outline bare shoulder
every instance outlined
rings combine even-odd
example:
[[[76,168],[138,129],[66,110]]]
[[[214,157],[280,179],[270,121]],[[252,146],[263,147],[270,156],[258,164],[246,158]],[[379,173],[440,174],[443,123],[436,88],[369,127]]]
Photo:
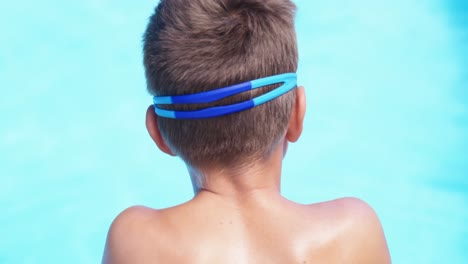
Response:
[[[157,222],[157,210],[141,206],[135,206],[127,209],[120,213],[115,219],[111,225],[108,234],[103,258],[102,263],[108,264],[131,263],[135,263],[140,262],[135,258],[144,257],[144,254],[140,254],[144,247],[147,241],[151,239],[151,235],[156,227],[155,222]]]
[[[343,255],[347,259],[347,263],[370,263],[368,264],[376,263],[385,264],[391,262],[387,244],[381,223],[374,209],[368,204],[362,200],[355,198],[343,198],[335,201],[342,207],[342,216],[344,221],[343,232],[340,238],[345,248],[347,248]]]
[[[376,263],[382,264],[391,263],[390,257],[387,244],[381,223],[376,213],[372,207],[364,201],[357,198],[343,198],[326,202],[316,205],[326,210],[328,216],[337,228],[335,236],[336,248],[340,253],[335,255],[341,258],[338,262],[349,263],[371,264]]]

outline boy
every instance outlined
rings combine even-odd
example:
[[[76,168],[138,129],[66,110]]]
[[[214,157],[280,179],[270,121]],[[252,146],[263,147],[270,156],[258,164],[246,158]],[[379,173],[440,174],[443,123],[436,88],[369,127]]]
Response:
[[[301,134],[306,105],[303,87],[296,87],[297,51],[294,27],[294,4],[287,0],[162,0],[150,20],[144,39],[144,60],[148,89],[154,96],[154,105],[148,108],[146,124],[150,135],[160,150],[169,155],[181,157],[187,166],[196,196],[186,203],[170,208],[159,210],[142,207],[132,207],[121,213],[112,224],[108,236],[103,263],[354,263],[362,264],[391,263],[381,225],[374,211],[365,203],[357,199],[347,198],[310,205],[297,204],[282,197],[280,193],[281,165],[289,143],[297,141]]]

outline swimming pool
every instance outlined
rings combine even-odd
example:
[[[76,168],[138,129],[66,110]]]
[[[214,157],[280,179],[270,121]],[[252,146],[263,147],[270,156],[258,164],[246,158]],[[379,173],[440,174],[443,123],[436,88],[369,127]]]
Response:
[[[300,52],[299,82],[306,86],[308,109],[304,134],[299,143],[291,146],[284,168],[283,192],[289,198],[306,203],[343,196],[355,196],[365,199],[375,208],[383,223],[394,263],[468,263],[468,113],[468,7],[464,0],[386,1],[303,1],[296,1],[299,9],[297,23]],[[0,206],[2,210],[0,221],[0,263],[94,263],[100,261],[108,226],[118,212],[131,205],[142,204],[159,208],[179,203],[191,197],[192,189],[181,162],[159,154],[146,133],[144,125],[145,109],[152,101],[146,92],[141,57],[141,36],[155,1],[85,1],[73,2],[47,0],[41,2],[26,1],[5,3],[0,21],[3,25],[0,44],[0,81],[2,88],[0,99]]]

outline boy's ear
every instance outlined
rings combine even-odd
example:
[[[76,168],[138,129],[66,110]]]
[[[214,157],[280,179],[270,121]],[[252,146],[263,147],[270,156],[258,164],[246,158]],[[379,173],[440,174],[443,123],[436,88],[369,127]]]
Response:
[[[146,126],[149,133],[151,137],[161,151],[169,155],[174,156],[176,155],[170,150],[170,149],[167,145],[163,137],[162,136],[158,126],[158,118],[159,118],[155,112],[154,107],[153,105],[152,105],[148,107],[146,115]]]
[[[296,142],[299,138],[302,132],[303,128],[303,123],[305,115],[306,107],[306,100],[304,87],[297,87],[296,93],[296,97],[291,116],[286,136],[287,141],[292,142]]]

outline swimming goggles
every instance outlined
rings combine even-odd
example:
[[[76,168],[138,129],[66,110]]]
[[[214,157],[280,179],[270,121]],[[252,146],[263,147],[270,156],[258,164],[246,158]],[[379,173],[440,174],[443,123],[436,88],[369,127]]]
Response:
[[[286,93],[296,87],[297,83],[297,77],[296,73],[286,73],[267,77],[222,88],[194,94],[175,96],[155,96],[153,99],[155,111],[158,116],[175,119],[201,119],[222,116],[246,110],[268,102]],[[176,111],[159,108],[158,105],[196,104],[211,103],[230,96],[269,85],[283,83],[281,86],[269,92],[249,100],[229,105],[211,107],[199,110],[189,111]]]

